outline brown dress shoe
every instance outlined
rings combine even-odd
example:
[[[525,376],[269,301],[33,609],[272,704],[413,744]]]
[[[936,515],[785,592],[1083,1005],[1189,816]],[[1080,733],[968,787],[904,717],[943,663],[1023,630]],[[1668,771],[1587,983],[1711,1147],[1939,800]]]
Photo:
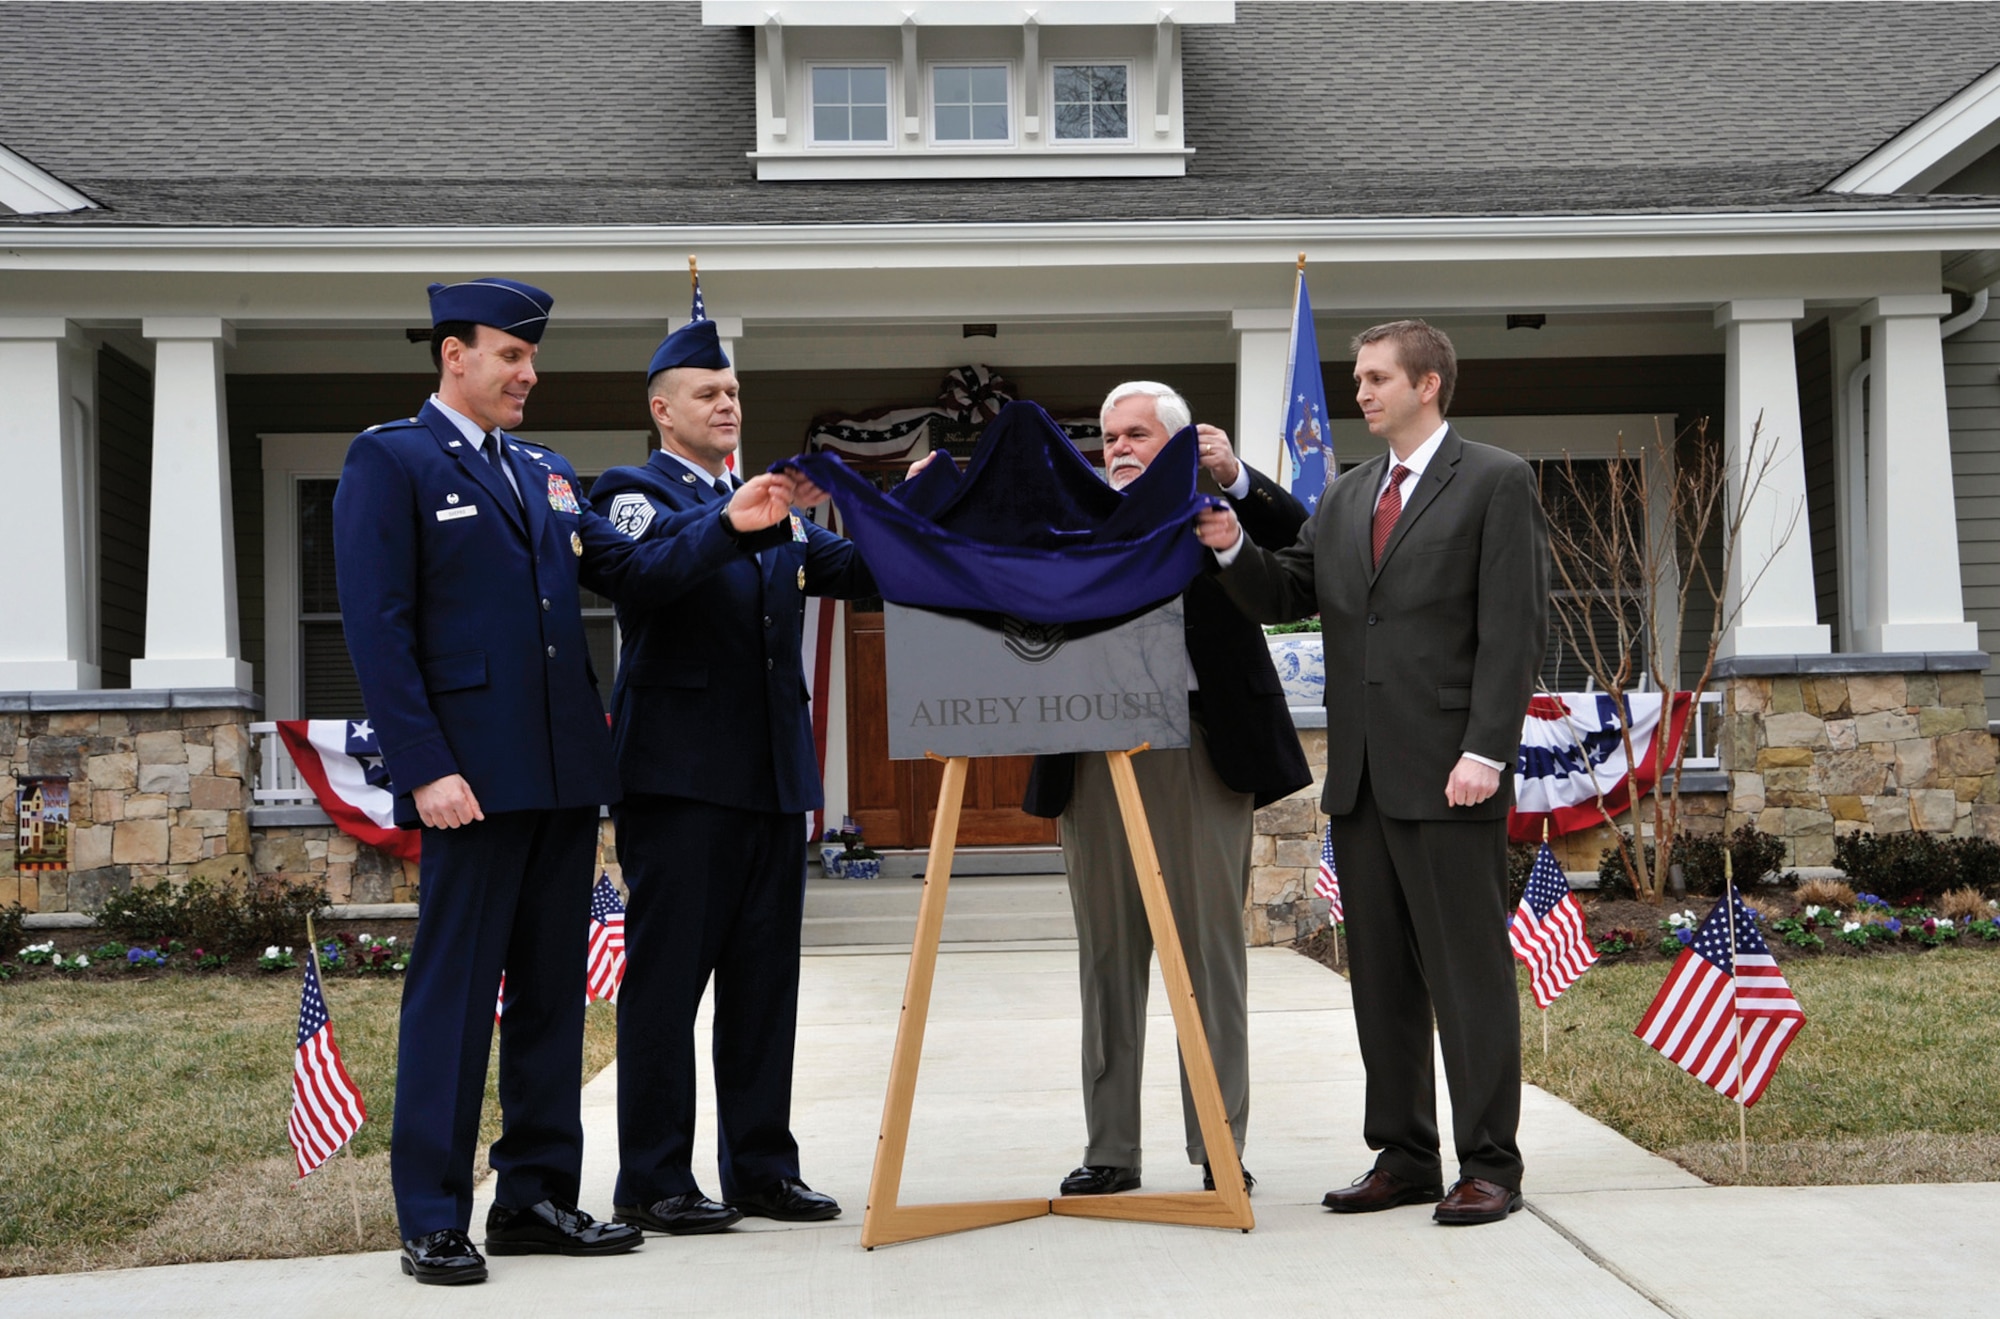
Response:
[[[1371,1169],[1347,1188],[1329,1192],[1323,1198],[1323,1207],[1336,1213],[1359,1213],[1374,1212],[1406,1205],[1438,1202],[1443,1193],[1441,1187],[1417,1185],[1405,1182],[1378,1169]]]
[[[1474,1225],[1500,1221],[1524,1206],[1521,1192],[1478,1178],[1461,1178],[1453,1186],[1434,1212],[1434,1221],[1444,1225]]]

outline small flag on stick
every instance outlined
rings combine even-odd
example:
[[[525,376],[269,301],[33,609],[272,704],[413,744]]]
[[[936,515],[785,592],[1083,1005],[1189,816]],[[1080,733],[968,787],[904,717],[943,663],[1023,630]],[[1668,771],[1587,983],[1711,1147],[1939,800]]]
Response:
[[[322,1165],[356,1134],[366,1115],[362,1098],[345,1069],[335,1041],[313,950],[309,948],[305,966],[294,1062],[293,1101],[287,1126],[288,1138],[295,1151],[298,1175],[301,1179]]]
[[[607,873],[602,872],[593,892],[590,914],[586,1003],[597,1001],[616,1002],[626,965],[624,928],[625,908]]]
[[[1691,944],[1680,952],[1667,979],[1633,1033],[1691,1075],[1746,1108],[1759,1100],[1794,1036],[1805,1022],[1804,1014],[1758,930],[1755,919],[1731,885],[1699,927]]]
[[[1331,827],[1329,822],[1324,833],[1317,878],[1314,887],[1314,894],[1330,903],[1330,920],[1336,924],[1344,922],[1344,911],[1331,838]]]
[[[1538,1007],[1544,1010],[1597,960],[1597,954],[1586,936],[1584,916],[1571,891],[1567,878],[1545,840],[1537,855],[1522,898],[1509,923],[1508,936],[1515,955],[1529,968],[1531,987]]]

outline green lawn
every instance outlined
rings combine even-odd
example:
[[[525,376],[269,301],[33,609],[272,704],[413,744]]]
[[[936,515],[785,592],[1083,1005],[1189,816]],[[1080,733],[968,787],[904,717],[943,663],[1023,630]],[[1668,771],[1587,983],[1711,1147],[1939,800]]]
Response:
[[[352,1150],[299,1184],[285,1134],[299,994],[297,974],[267,977],[166,977],[142,983],[29,981],[0,986],[0,1275],[205,1259],[295,1255],[356,1248],[353,1200],[361,1201],[363,1242],[372,1249],[396,1244],[387,1170],[400,980],[337,978],[326,985],[337,1041],[369,1112]],[[614,1009],[594,1004],[587,1016],[585,1075],[595,1075],[615,1054]],[[498,1133],[498,1105],[490,1068],[482,1145]]]
[[[1943,949],[1920,956],[1794,958],[1782,966],[1808,1019],[1770,1085],[1748,1116],[1752,1163],[1747,1177],[1736,1171],[1737,1108],[1651,1050],[1631,1033],[1668,973],[1666,963],[1594,966],[1550,1010],[1550,1052],[1543,1059],[1540,1015],[1522,981],[1524,1076],[1623,1133],[1710,1180],[1776,1185],[2000,1179],[2000,961],[1988,950]]]

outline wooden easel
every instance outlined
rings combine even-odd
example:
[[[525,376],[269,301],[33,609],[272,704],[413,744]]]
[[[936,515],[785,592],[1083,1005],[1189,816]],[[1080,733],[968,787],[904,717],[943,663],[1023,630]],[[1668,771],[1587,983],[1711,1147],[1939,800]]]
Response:
[[[1050,1214],[1251,1230],[1254,1220],[1210,1052],[1131,762],[1135,750],[1105,752],[1174,1019],[1181,1055],[1216,1187],[1215,1191],[1125,1194],[964,1202],[903,1206],[898,1199],[969,757],[946,757],[861,1239],[865,1249]]]

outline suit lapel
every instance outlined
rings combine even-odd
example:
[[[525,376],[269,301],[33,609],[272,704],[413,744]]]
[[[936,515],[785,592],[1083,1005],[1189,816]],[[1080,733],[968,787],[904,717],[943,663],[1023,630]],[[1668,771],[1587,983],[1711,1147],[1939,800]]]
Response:
[[[518,531],[526,533],[519,507],[504,478],[460,432],[450,419],[427,402],[420,414],[446,456],[457,462],[468,480],[485,492],[485,503],[497,510]]]
[[[1372,559],[1372,525],[1373,511],[1386,466],[1386,455],[1377,455],[1338,479],[1335,497],[1350,500],[1354,506],[1352,510],[1343,510],[1351,527],[1348,536],[1350,551],[1356,556],[1361,572],[1372,582],[1374,570]]]
[[[1410,494],[1385,546],[1380,562],[1375,568],[1371,583],[1389,562],[1408,530],[1432,503],[1437,495],[1452,478],[1461,455],[1462,444],[1454,429],[1448,429],[1437,450]]]
[[[500,438],[502,458],[510,465],[520,490],[521,502],[526,514],[528,535],[531,543],[539,543],[551,510],[547,500],[547,481],[550,469],[528,461],[526,451],[517,451],[519,442],[502,431]]]

